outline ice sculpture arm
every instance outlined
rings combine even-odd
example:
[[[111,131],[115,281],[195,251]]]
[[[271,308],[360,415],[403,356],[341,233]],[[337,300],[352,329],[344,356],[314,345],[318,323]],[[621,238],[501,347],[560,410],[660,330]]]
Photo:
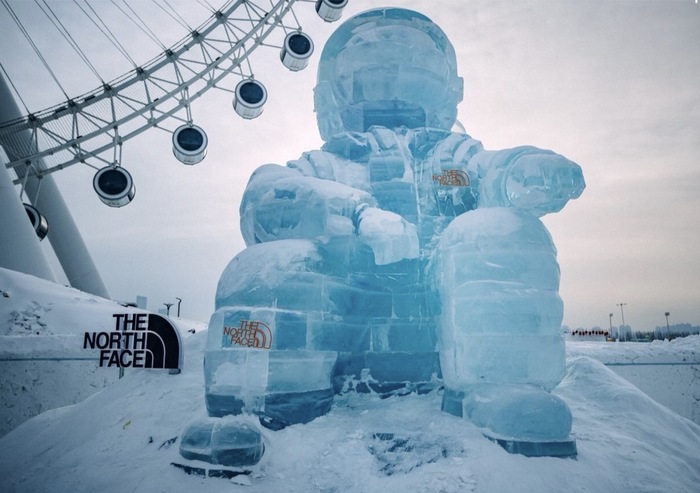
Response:
[[[562,156],[551,151],[528,146],[498,151],[482,151],[473,157],[474,164],[478,167],[478,172],[481,178],[479,185],[479,207],[513,207],[525,210],[538,217],[561,210],[568,201],[579,197],[585,187],[585,183],[581,168],[575,163]]]
[[[253,173],[244,193],[240,208],[242,234],[247,245],[281,239],[307,239],[327,236],[355,234],[357,212],[363,206],[372,206],[375,202],[369,193],[336,182],[303,175],[297,169],[271,164],[261,167]]]

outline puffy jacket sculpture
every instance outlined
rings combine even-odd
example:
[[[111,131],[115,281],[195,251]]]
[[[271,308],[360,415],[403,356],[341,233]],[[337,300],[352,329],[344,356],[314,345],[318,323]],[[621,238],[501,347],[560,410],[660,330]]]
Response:
[[[528,146],[498,151],[485,151],[481,143],[455,127],[458,103],[462,100],[463,80],[457,75],[454,49],[441,29],[423,15],[405,9],[379,8],[350,18],[330,37],[321,56],[314,100],[323,146],[281,166],[272,164],[260,167],[251,177],[240,206],[241,228],[247,246],[225,269],[218,286],[205,357],[206,401],[210,416],[245,413],[257,414],[262,424],[273,429],[309,421],[329,411],[335,394],[351,390],[396,394],[428,391],[444,383],[443,409],[484,427],[488,435],[527,455],[559,455],[556,443],[568,443],[572,417],[567,405],[549,392],[563,377],[565,360],[561,326],[563,306],[558,294],[559,270],[551,237],[538,217],[558,210],[585,189],[580,166],[556,153]]]

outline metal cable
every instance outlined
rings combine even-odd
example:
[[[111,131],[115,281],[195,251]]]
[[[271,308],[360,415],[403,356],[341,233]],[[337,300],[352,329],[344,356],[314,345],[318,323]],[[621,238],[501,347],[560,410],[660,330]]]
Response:
[[[200,0],[196,0],[202,7],[210,9],[210,10],[212,13],[216,12],[216,9],[212,6],[208,2]]]
[[[20,30],[34,50],[36,54],[57,85],[68,101],[70,98],[46,60],[43,56],[26,29],[19,19],[7,0],[0,0]]]
[[[23,106],[27,114],[31,113],[30,112],[26,104],[21,95],[12,81],[8,73],[0,61],[0,69],[4,74],[6,79],[12,88],[14,92]]]
[[[189,32],[194,31],[187,23],[178,13],[168,2],[167,0],[162,0],[172,12],[172,13],[169,12],[164,8],[155,0],[154,3],[158,6],[172,18],[182,26],[186,28]]]
[[[135,20],[121,7],[113,0],[110,2],[119,10],[132,22],[143,32],[155,43],[164,50],[166,50],[166,48],[154,34],[150,33],[148,29],[141,25]],[[127,6],[133,13],[133,9],[125,2],[124,2]],[[137,18],[139,16],[134,13]]]
[[[85,3],[102,25],[101,27],[86,10],[75,0],[73,0],[78,7],[98,29],[127,60],[136,68],[138,66],[130,56],[126,50],[99,15],[89,3],[85,0]]]
[[[49,19],[54,26],[89,68],[101,83],[105,83],[103,79],[67,29],[63,24],[58,17],[45,0],[43,2],[48,12],[39,4],[38,0],[34,0],[36,4]]]

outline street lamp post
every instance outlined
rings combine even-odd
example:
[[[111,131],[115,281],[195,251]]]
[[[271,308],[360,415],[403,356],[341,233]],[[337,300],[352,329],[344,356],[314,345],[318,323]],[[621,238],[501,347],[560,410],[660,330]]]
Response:
[[[167,310],[166,315],[170,316],[169,315],[170,307],[175,303],[164,303],[164,306],[165,304]]]
[[[669,339],[670,341],[670,331],[669,320],[670,312],[665,312],[666,321],[667,327],[667,336]]]
[[[182,300],[181,298],[176,297],[176,300],[178,300],[177,307],[177,317],[180,317],[180,308]]]
[[[621,312],[622,324],[621,326],[622,330],[625,330],[625,340],[627,340],[627,336],[625,323],[624,318],[624,313],[623,306],[624,306],[628,303],[621,303],[623,302],[617,304],[618,307],[619,305]]]
[[[610,313],[609,316],[609,335],[611,339],[613,337],[612,324],[613,313]]]

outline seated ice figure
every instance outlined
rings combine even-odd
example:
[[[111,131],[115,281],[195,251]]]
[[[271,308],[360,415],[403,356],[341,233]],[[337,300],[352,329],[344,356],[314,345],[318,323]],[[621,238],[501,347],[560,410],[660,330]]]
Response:
[[[351,390],[395,394],[430,391],[440,381],[446,386],[443,409],[484,427],[492,437],[536,442],[566,440],[571,426],[571,413],[564,402],[549,393],[564,375],[564,348],[561,333],[562,303],[558,294],[559,270],[551,237],[537,217],[560,210],[569,200],[578,197],[585,186],[580,167],[559,154],[529,146],[491,152],[460,129],[454,130],[464,82],[457,74],[454,49],[441,29],[420,13],[398,8],[379,8],[359,14],[342,24],[328,40],[320,59],[314,102],[323,146],[283,165],[265,164],[251,176],[240,207],[241,229],[247,246],[225,269],[217,288],[215,313],[211,317],[204,365],[207,409],[211,416],[246,413],[258,414],[263,425],[273,428],[309,421],[329,411],[335,393]]]

